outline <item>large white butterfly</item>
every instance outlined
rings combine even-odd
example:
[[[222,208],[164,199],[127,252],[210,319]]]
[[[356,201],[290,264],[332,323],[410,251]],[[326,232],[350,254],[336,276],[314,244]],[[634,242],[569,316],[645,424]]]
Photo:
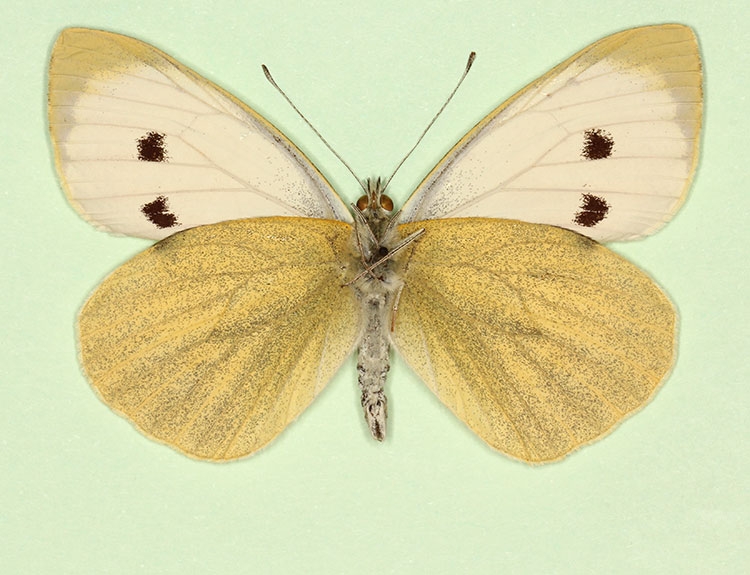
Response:
[[[675,313],[669,300],[645,274],[596,242],[640,238],[664,226],[683,202],[696,166],[702,106],[702,71],[696,37],[685,25],[662,25],[632,29],[604,38],[570,58],[499,106],[457,143],[424,180],[400,212],[394,210],[379,181],[367,181],[366,194],[349,211],[316,168],[284,135],[242,102],[158,50],[132,38],[95,30],[65,29],[55,43],[49,70],[49,121],[57,168],[70,202],[89,222],[107,231],[162,240],[112,273],[87,301],[78,318],[83,369],[104,401],[133,421],[142,432],[196,458],[228,461],[260,450],[305,409],[356,346],[364,415],[374,437],[384,438],[386,419],[385,383],[390,346],[394,346],[437,397],[492,447],[526,462],[550,462],[603,435],[649,400],[674,363]]]

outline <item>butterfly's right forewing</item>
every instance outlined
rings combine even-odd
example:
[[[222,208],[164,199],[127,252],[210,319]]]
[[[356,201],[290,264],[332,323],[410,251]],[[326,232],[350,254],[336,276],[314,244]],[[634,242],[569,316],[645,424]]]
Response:
[[[243,103],[209,81],[152,46],[129,37],[96,30],[71,28],[62,31],[53,48],[49,71],[49,123],[58,171],[71,204],[90,222],[110,232],[159,239],[194,226],[247,217],[280,216],[300,216],[352,221],[348,210],[314,166],[283,134]]]

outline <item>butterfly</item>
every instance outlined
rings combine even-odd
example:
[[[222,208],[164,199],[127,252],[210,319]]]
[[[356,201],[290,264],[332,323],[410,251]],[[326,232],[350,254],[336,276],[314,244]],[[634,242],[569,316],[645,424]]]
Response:
[[[649,401],[674,364],[676,313],[668,298],[646,274],[599,243],[642,238],[660,229],[683,204],[696,167],[702,114],[702,71],[696,36],[687,26],[670,24],[631,29],[600,39],[537,79],[490,113],[461,139],[425,178],[400,211],[395,208],[380,179],[363,183],[364,195],[348,209],[323,176],[289,139],[246,104],[154,47],[129,37],[90,29],[66,28],[55,41],[49,68],[49,124],[57,170],[69,201],[88,222],[109,232],[160,240],[108,276],[84,304],[78,319],[79,355],[86,375],[102,399],[146,435],[197,459],[228,460],[250,455],[265,446],[302,413],[355,349],[365,420],[375,439],[386,435],[387,400],[384,390],[392,347],[446,406],[494,449],[528,463],[552,462],[599,438]]]

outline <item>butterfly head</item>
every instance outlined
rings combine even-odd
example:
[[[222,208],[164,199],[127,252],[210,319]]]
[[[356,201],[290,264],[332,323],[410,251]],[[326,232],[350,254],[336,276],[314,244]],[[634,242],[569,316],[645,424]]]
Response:
[[[361,222],[370,230],[369,236],[370,240],[363,242],[362,251],[368,260],[388,252],[389,245],[395,237],[394,225],[397,214],[393,214],[394,205],[392,199],[384,193],[386,184],[379,178],[375,179],[369,178],[363,182],[363,188],[366,194],[360,197],[353,207],[358,214]]]
[[[362,277],[366,283],[373,279],[383,281],[393,263],[391,251],[400,240],[396,225],[400,211],[394,212],[394,205],[392,199],[384,193],[386,185],[380,178],[374,179],[364,180],[362,186],[366,194],[360,197],[352,207],[355,213],[355,234],[357,249],[359,256],[364,267],[361,272],[367,268],[367,274],[361,273],[354,279]],[[376,265],[380,272],[376,274],[372,272]]]
[[[357,208],[364,213],[368,210],[373,213],[377,213],[384,217],[388,217],[393,210],[394,206],[392,199],[384,193],[385,189],[383,181],[379,178],[375,179],[369,178],[364,182],[364,188],[367,194],[360,197],[356,203]]]

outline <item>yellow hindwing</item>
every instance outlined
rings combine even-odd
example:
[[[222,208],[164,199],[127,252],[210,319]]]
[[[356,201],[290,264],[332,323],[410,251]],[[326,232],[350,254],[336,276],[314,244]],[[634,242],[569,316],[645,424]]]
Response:
[[[671,302],[645,273],[598,243],[568,230],[517,221],[470,218],[425,221],[401,226],[404,234],[419,228],[427,230],[405,257],[403,273],[405,284],[395,321],[394,342],[402,356],[444,403],[491,447],[528,463],[556,460],[609,432],[621,419],[646,404],[673,364],[676,318]]]
[[[269,442],[304,410],[325,385],[351,351],[359,332],[358,311],[351,289],[342,289],[347,271],[351,227],[345,223],[307,218],[261,218],[232,221],[190,229],[161,241],[117,269],[97,289],[81,310],[79,319],[80,351],[85,372],[104,401],[128,418],[147,435],[168,444],[193,457],[215,460],[228,460],[253,453]]]

